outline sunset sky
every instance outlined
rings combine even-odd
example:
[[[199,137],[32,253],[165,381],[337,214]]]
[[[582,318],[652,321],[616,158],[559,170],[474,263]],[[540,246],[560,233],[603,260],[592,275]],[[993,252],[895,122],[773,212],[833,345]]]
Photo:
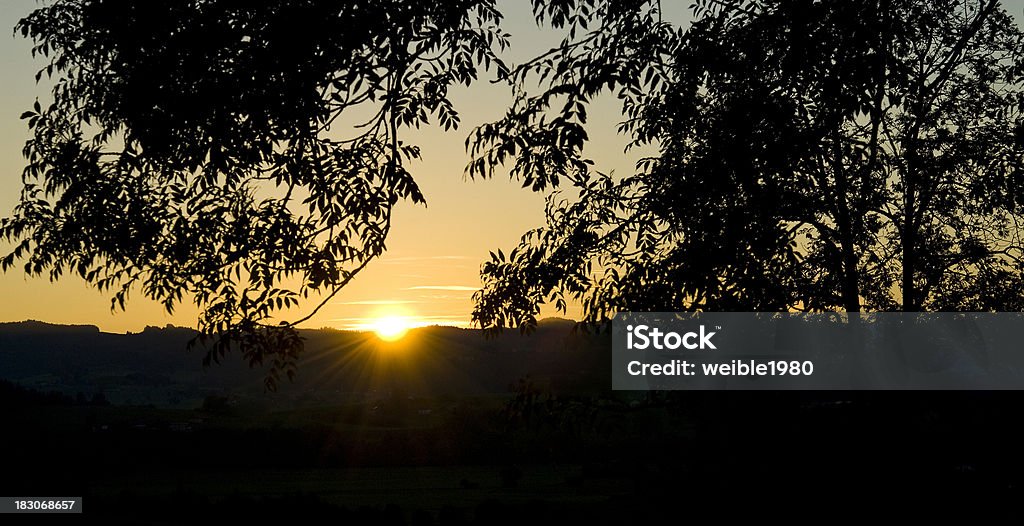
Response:
[[[387,255],[375,262],[304,327],[357,328],[384,314],[408,316],[417,324],[467,325],[471,316],[471,293],[479,287],[479,267],[491,250],[512,248],[524,231],[542,224],[543,196],[520,188],[520,184],[501,178],[488,181],[467,181],[462,174],[467,158],[463,141],[475,125],[497,119],[510,104],[509,88],[484,81],[454,91],[453,98],[462,116],[462,128],[447,134],[433,128],[407,133],[405,140],[422,146],[425,160],[411,168],[428,200],[427,208],[404,202],[397,207]],[[111,332],[137,331],[149,325],[195,326],[196,309],[188,302],[170,316],[159,306],[136,293],[125,312],[111,313],[109,297],[71,276],[53,285],[44,278],[27,278],[18,268],[0,276],[0,322],[33,319],[57,323],[92,324]],[[38,5],[35,0],[5,0],[0,19],[0,63],[5,77],[0,95],[0,215],[7,215],[16,203],[24,161],[20,153],[29,129],[17,118],[38,97],[45,103],[48,99],[48,87],[34,83],[34,74],[43,64],[30,58],[30,41],[11,35],[14,23]],[[611,97],[598,101],[590,113],[591,140],[587,152],[601,171],[631,172],[636,155],[623,155],[624,140],[614,133],[620,112]],[[502,2],[506,30],[512,34],[512,52],[505,57],[513,62],[547,50],[559,40],[559,33],[535,28],[527,0]],[[671,19],[686,23],[689,2],[665,2],[672,5]],[[1024,9],[1024,0],[1003,3],[1019,20]],[[568,316],[578,316],[576,308],[571,306]]]

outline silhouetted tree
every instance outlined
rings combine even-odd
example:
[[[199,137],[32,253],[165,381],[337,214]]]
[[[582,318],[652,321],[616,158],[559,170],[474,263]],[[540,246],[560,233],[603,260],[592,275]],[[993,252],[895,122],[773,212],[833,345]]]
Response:
[[[564,310],[568,296],[581,301],[588,321],[600,321],[621,310],[1019,310],[1024,308],[1023,245],[1017,228],[1024,216],[1021,173],[1024,34],[995,0],[970,0],[698,2],[693,25],[685,31],[663,19],[659,2],[594,0],[535,0],[536,19],[567,31],[561,46],[513,69],[509,77],[519,96],[503,120],[477,128],[468,144],[474,157],[466,170],[471,177],[492,177],[497,167],[510,163],[512,176],[537,191],[549,191],[546,225],[528,233],[509,255],[499,250],[483,267],[484,288],[476,294],[475,320],[485,327],[533,326],[542,303]],[[609,91],[621,101],[624,118],[619,130],[637,145],[655,152],[638,163],[636,174],[620,177],[595,171],[583,152],[588,102]],[[526,88],[540,80],[540,93]]]
[[[26,272],[56,279],[68,271],[113,294],[112,308],[123,308],[132,289],[161,302],[168,311],[193,298],[200,310],[201,343],[209,344],[206,362],[217,361],[230,349],[239,348],[252,365],[270,365],[267,384],[272,390],[283,371],[290,377],[302,343],[295,330],[384,250],[394,205],[401,200],[425,201],[406,165],[421,150],[401,139],[402,130],[435,121],[446,130],[457,127],[460,118],[447,95],[451,85],[472,83],[482,68],[503,67],[494,52],[507,44],[493,0],[335,2],[204,0],[177,2],[141,2],[126,0],[56,0],[23,18],[15,30],[34,41],[33,53],[49,60],[36,79],[53,78],[52,102],[23,113],[33,135],[25,146],[24,188],[14,214],[0,223],[0,235],[15,247],[2,261],[4,271],[23,260]],[[303,315],[287,311],[309,296],[319,303]]]

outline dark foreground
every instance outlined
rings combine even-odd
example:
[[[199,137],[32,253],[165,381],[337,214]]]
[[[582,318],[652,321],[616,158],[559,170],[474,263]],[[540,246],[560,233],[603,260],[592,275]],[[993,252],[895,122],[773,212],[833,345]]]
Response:
[[[22,392],[5,400],[0,446],[5,454],[1,496],[84,496],[84,515],[60,520],[150,524],[190,524],[206,519],[260,523],[317,517],[343,524],[630,524],[713,515],[718,518],[792,516],[822,507],[843,517],[881,518],[883,503],[898,503],[909,518],[1002,507],[1016,515],[1024,486],[1024,437],[1020,423],[1022,397],[1015,393],[679,393],[624,397],[554,397],[522,384],[507,396],[436,400],[397,399],[383,402],[265,412],[210,403],[202,410],[178,410],[68,403]]]

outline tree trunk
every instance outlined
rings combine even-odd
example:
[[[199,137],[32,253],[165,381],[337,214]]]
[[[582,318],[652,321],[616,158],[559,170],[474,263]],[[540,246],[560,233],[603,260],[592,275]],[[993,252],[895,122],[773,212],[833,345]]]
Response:
[[[836,207],[838,228],[842,265],[842,275],[841,292],[844,309],[848,312],[859,312],[861,308],[859,296],[859,277],[857,265],[858,260],[856,252],[854,228],[848,201],[850,189],[843,163],[839,133],[833,133],[833,170],[836,181]]]

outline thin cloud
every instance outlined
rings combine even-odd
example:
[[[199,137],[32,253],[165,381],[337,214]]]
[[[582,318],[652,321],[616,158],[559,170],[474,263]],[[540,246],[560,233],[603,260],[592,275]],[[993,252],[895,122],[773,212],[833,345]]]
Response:
[[[396,316],[400,319],[413,322],[420,320],[456,320],[462,322],[466,322],[466,317],[460,314],[450,314],[446,315],[428,315],[422,316],[418,315],[400,316]],[[347,321],[352,322],[375,321],[379,320],[381,317],[371,316],[365,316],[361,317],[346,317],[332,318],[327,321]]]
[[[427,285],[425,286],[416,286],[407,288],[404,290],[429,290],[452,291],[475,291],[479,290],[479,287],[475,287],[454,285]]]
[[[380,263],[385,264],[393,264],[412,263],[430,261],[441,261],[464,260],[472,259],[467,256],[449,255],[442,255],[440,256],[411,256],[389,257],[383,258]]]
[[[408,304],[414,304],[423,303],[422,301],[408,300],[363,300],[360,301],[337,302],[336,305],[385,305]]]
[[[463,316],[457,315],[432,315],[430,316],[413,316],[403,317],[403,319],[410,328],[416,328],[432,326],[444,326],[467,327],[471,326],[471,322]],[[371,331],[375,329],[375,325],[379,318],[373,317],[347,317],[343,318],[334,318],[327,321],[340,322],[340,329],[344,330],[365,331]]]

